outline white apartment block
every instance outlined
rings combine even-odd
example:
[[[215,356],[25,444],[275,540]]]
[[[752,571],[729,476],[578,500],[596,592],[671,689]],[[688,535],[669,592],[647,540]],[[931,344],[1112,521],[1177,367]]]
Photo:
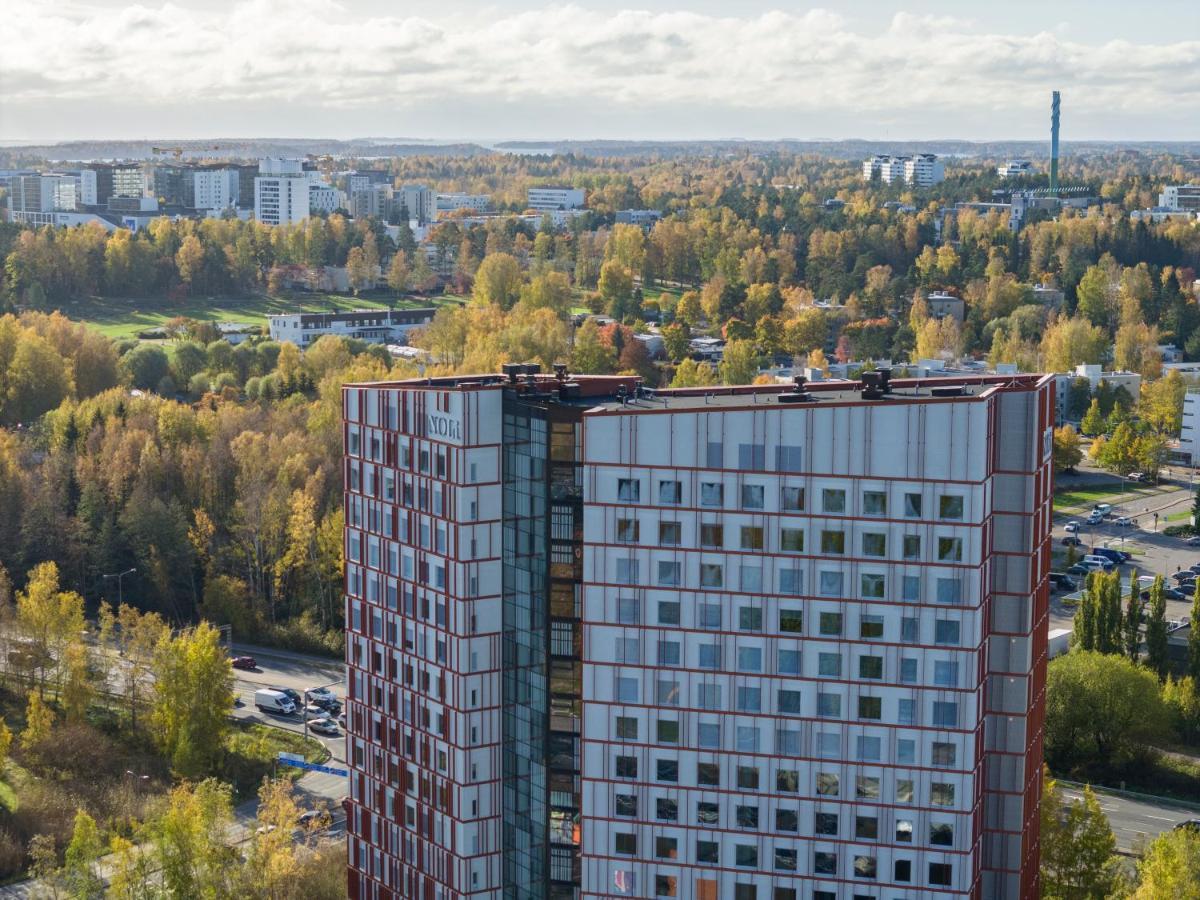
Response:
[[[1093,395],[1102,380],[1111,389],[1123,388],[1129,395],[1135,405],[1140,396],[1141,374],[1133,372],[1120,371],[1104,372],[1102,366],[1094,364],[1079,364],[1073,372],[1055,374],[1056,424],[1061,425],[1068,421],[1067,408],[1071,383],[1078,379],[1086,379]]]
[[[232,169],[202,169],[192,173],[194,193],[194,208],[206,210],[224,210],[238,205],[240,187],[238,170]]]
[[[537,374],[536,367],[508,366],[507,374],[345,386],[350,894],[370,898],[386,896],[799,900],[1023,898],[1038,895],[1038,834],[1048,599],[1053,377],[947,378],[935,388],[874,373],[862,382],[641,393],[636,378]]]
[[[529,209],[540,210],[561,210],[580,209],[585,206],[586,194],[585,189],[553,188],[529,188],[528,193],[527,204]]]
[[[862,167],[863,179],[867,181],[878,180],[885,184],[902,182],[918,186],[929,186],[944,180],[944,164],[933,154],[920,154],[914,157],[902,156],[876,156],[864,161]]]
[[[310,212],[332,213],[336,210],[345,206],[346,198],[342,191],[327,184],[321,183],[310,183],[309,206]]]
[[[459,192],[452,192],[448,193],[437,193],[436,198],[436,209],[438,214],[462,210],[468,210],[479,213],[485,212],[490,208],[491,198],[489,194],[471,194]]]
[[[281,342],[291,342],[303,350],[323,336],[330,334],[375,343],[387,343],[405,344],[409,331],[430,324],[437,309],[431,308],[385,310],[358,310],[335,313],[288,313],[267,315],[270,340]]]
[[[311,200],[310,195],[311,175],[316,175],[305,170],[302,161],[294,159],[266,158],[260,161],[260,175],[255,178],[255,217],[258,221],[271,225],[297,224],[310,216]]]
[[[1003,178],[1012,178],[1033,175],[1035,171],[1032,164],[1029,160],[1019,159],[1015,159],[997,167],[997,174]]]
[[[1176,186],[1165,186],[1159,196],[1159,202],[1158,206],[1166,210],[1200,212],[1200,185],[1187,184]]]
[[[1188,390],[1184,397],[1181,434],[1179,444],[1179,451],[1186,459],[1188,465],[1196,466],[1200,459],[1200,392],[1193,390]]]
[[[409,220],[415,220],[420,224],[427,224],[435,221],[437,212],[435,192],[426,186],[417,184],[404,185],[395,192],[395,200],[407,209]]]
[[[49,213],[75,210],[79,194],[80,179],[74,175],[53,173],[13,176],[9,186],[8,206],[11,213]]]

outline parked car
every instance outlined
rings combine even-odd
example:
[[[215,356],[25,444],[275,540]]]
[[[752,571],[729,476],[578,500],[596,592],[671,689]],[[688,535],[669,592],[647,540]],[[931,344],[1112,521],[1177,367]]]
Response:
[[[308,726],[310,730],[316,733],[335,737],[340,734],[337,724],[331,719],[327,717],[323,717],[309,721]]]
[[[1144,473],[1140,472],[1132,472],[1127,475],[1127,480],[1134,482],[1142,482],[1145,477]]]
[[[1099,503],[1094,506],[1093,510],[1093,514],[1099,514],[1102,518],[1108,516],[1112,511],[1112,505],[1107,503]]]
[[[310,721],[318,719],[328,718],[328,713],[323,707],[310,703],[303,708],[304,718]]]
[[[1104,519],[1103,514],[1093,511],[1086,520],[1088,525],[1097,525],[1102,523]]]
[[[329,821],[329,817],[327,813],[322,810],[306,810],[297,817],[297,827],[301,829],[312,830],[328,825]]]
[[[231,660],[231,666],[236,669],[253,671],[257,669],[257,664],[254,657],[246,655],[233,657]]]
[[[1127,561],[1127,556],[1120,551],[1105,547],[1093,548],[1092,555],[1106,559],[1113,565],[1121,565]]]
[[[1078,537],[1072,534],[1064,537],[1061,542],[1064,546],[1082,546],[1082,540]]]
[[[1052,572],[1048,574],[1050,582],[1053,588],[1063,591],[1074,591],[1077,587],[1076,582],[1071,579],[1067,574],[1058,572]]]
[[[1093,569],[1090,567],[1084,566],[1077,562],[1066,570],[1068,574],[1082,577],[1086,577]]]
[[[1122,516],[1115,519],[1115,524],[1120,527],[1131,527],[1135,524],[1135,520],[1127,516]]]
[[[1186,544],[1189,546],[1200,546],[1200,535],[1194,535],[1186,539]]]
[[[328,687],[319,687],[306,690],[304,695],[309,702],[318,702],[322,701],[329,702],[339,702],[337,697]]]
[[[291,715],[296,711],[296,707],[291,698],[282,692],[270,689],[260,689],[255,691],[254,697],[255,705],[260,711],[285,715]]]
[[[1188,580],[1194,580],[1196,575],[1189,570],[1181,570],[1172,573],[1170,577],[1177,582]]]
[[[1100,569],[1107,572],[1116,567],[1115,564],[1109,557],[1102,555],[1093,553],[1087,555],[1081,560],[1081,564],[1093,570]]]
[[[1200,832],[1200,819],[1188,819],[1173,826],[1173,830],[1183,830],[1195,832]]]
[[[1077,521],[1071,520],[1064,527],[1065,532],[1068,534],[1075,534],[1079,531],[1080,523]]]
[[[300,692],[294,689],[280,686],[270,686],[269,689],[282,693],[289,697],[298,709],[302,704],[302,698]]]

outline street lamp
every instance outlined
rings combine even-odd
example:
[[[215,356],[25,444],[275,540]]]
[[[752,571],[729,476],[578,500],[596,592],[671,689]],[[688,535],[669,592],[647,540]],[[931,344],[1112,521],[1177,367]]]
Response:
[[[127,575],[136,573],[136,568],[132,567],[120,573],[105,574],[101,577],[105,580],[116,578],[118,583],[119,605],[123,605],[123,578]]]

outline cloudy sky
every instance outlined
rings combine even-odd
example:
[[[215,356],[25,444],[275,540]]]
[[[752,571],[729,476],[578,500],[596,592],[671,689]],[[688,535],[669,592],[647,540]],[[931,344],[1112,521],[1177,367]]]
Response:
[[[1043,138],[1047,129],[1049,90],[1062,90],[1065,139],[1200,139],[1200,4],[1193,0],[1059,2],[943,0],[899,5],[878,0],[839,0],[820,6],[753,0],[577,0],[567,3],[385,0],[0,0],[0,141],[86,138],[325,137],[396,137],[426,139],[617,138]]]

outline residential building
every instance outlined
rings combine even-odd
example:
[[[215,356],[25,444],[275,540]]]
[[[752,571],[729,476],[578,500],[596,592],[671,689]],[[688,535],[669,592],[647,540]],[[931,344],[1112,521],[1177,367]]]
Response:
[[[1061,308],[1064,300],[1064,292],[1060,289],[1041,284],[1035,284],[1032,289],[1035,302],[1045,306],[1053,310],[1057,310]]]
[[[310,215],[310,184],[312,180],[302,161],[297,159],[263,158],[259,165],[260,174],[255,179],[255,219],[269,225],[295,224],[303,221]]]
[[[203,168],[192,171],[191,176],[193,181],[192,196],[194,208],[208,210],[223,210],[238,206],[240,195],[240,173],[234,168]]]
[[[1147,222],[1155,224],[1174,219],[1189,220],[1198,215],[1193,210],[1160,206],[1156,207],[1131,210],[1129,214],[1130,220],[1134,222]]]
[[[1081,364],[1072,373],[1058,373],[1053,376],[1056,383],[1056,424],[1061,425],[1074,420],[1067,413],[1070,385],[1078,379],[1087,379],[1090,392],[1094,394],[1102,380],[1112,389],[1122,388],[1128,393],[1132,403],[1136,403],[1140,396],[1141,375],[1133,372],[1119,371],[1104,372],[1101,365]]]
[[[582,209],[585,205],[586,193],[585,189],[557,188],[542,187],[529,189],[527,203],[529,209],[548,211],[559,210]]]
[[[965,303],[962,298],[942,291],[936,291],[927,294],[927,304],[930,316],[936,319],[951,317],[960,324],[965,320]]]
[[[80,189],[79,204],[86,207],[103,206],[113,194],[114,180],[113,175],[114,169],[112,165],[98,164],[87,164],[80,171]]]
[[[944,164],[933,154],[919,154],[904,161],[904,181],[908,184],[925,187],[944,181]]]
[[[140,163],[116,164],[112,169],[112,196],[128,198],[148,196],[157,196],[148,193],[147,174]]]
[[[176,163],[160,163],[153,163],[148,170],[151,195],[157,198],[162,205],[196,208],[194,192],[194,175],[197,171],[193,166]]]
[[[641,392],[636,376],[550,376],[516,364],[502,376],[464,376],[344,386],[349,894],[355,898],[681,898],[773,900],[870,896],[1006,900],[1038,896],[1039,830],[1050,542],[1053,376],[945,378],[935,387],[871,372],[865,381]]]
[[[458,192],[436,194],[436,211],[439,216],[444,213],[462,210],[468,210],[479,213],[486,212],[490,207],[491,199],[489,194],[471,194]]]
[[[288,341],[304,349],[326,334],[358,339],[371,343],[404,344],[410,330],[427,325],[431,322],[436,309],[431,308],[388,310],[360,310],[336,313],[288,313],[267,316],[270,338],[275,341]]]
[[[393,205],[400,201],[394,200],[393,190],[389,185],[379,184],[372,184],[367,187],[355,190],[349,197],[349,210],[353,218],[360,218],[373,217],[382,219],[391,218]]]
[[[656,222],[662,218],[662,211],[654,209],[630,209],[617,211],[615,218],[616,223],[634,224],[646,228],[652,227]]]
[[[1021,159],[1015,159],[1001,165],[997,168],[997,174],[1003,178],[1012,178],[1028,176],[1035,174],[1034,168],[1029,160]]]
[[[310,183],[310,212],[332,213],[336,210],[345,206],[346,198],[342,191],[327,184],[319,183]]]
[[[29,213],[52,213],[60,211],[74,211],[77,205],[80,180],[77,176],[57,173],[41,173],[41,174],[13,176],[9,186],[8,207],[12,221],[27,221],[22,215]]]
[[[1182,415],[1182,425],[1178,448],[1187,465],[1194,466],[1200,463],[1200,392],[1190,388],[1185,394]]]
[[[395,199],[407,212],[407,220],[415,220],[420,224],[427,224],[436,220],[436,193],[426,186],[418,184],[406,184],[396,191]]]
[[[1200,185],[1187,184],[1175,186],[1165,186],[1159,196],[1159,207],[1174,210],[1184,210],[1194,212],[1200,212]]]

